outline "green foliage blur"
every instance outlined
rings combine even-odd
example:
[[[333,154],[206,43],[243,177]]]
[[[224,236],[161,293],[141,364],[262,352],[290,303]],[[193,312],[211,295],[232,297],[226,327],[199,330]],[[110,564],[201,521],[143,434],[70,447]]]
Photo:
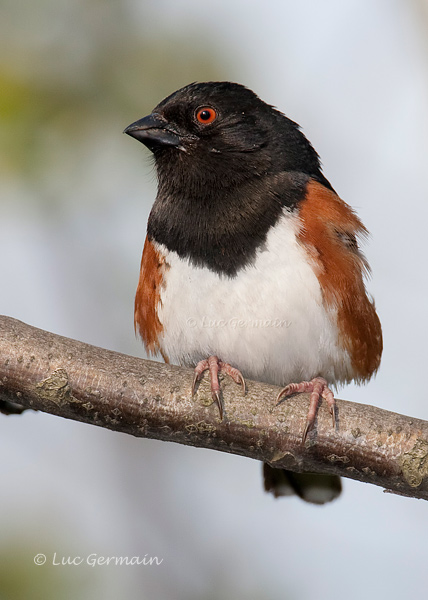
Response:
[[[53,0],[14,2],[10,0],[2,3],[0,25],[0,177],[5,178],[18,178],[36,182],[44,179],[55,170],[64,171],[66,164],[71,168],[89,138],[109,128],[117,134],[132,120],[144,115],[167,94],[196,79],[218,79],[220,69],[206,42],[200,43],[186,31],[175,32],[164,29],[155,2],[148,1],[140,3],[93,0],[79,1]]]

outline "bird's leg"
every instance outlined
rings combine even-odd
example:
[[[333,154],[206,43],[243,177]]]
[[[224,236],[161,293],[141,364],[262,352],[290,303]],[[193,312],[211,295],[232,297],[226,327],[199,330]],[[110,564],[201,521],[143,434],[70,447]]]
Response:
[[[309,432],[314,426],[317,410],[320,398],[324,398],[328,404],[332,419],[333,428],[335,428],[336,422],[336,416],[335,411],[336,405],[333,393],[329,388],[326,380],[321,377],[317,377],[309,381],[304,381],[300,383],[292,383],[283,388],[277,397],[277,404],[279,404],[283,399],[292,394],[297,393],[311,393],[309,408],[307,415],[306,425],[302,437],[302,442],[304,443]]]
[[[195,367],[192,388],[192,396],[194,395],[197,382],[202,378],[203,373],[209,369],[211,386],[211,394],[214,402],[218,405],[221,420],[223,417],[223,412],[224,408],[223,404],[218,376],[220,372],[228,374],[236,383],[241,385],[245,395],[245,381],[240,371],[229,364],[222,361],[216,356],[211,356],[206,359],[199,362]]]

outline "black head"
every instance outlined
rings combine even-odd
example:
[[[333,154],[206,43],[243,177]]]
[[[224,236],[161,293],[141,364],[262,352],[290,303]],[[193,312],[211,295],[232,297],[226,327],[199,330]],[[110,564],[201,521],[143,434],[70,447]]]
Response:
[[[220,273],[232,276],[251,261],[258,248],[263,247],[268,231],[279,219],[284,209],[293,210],[303,198],[308,180],[313,178],[331,188],[321,172],[318,155],[295,123],[261,100],[250,90],[241,85],[227,82],[192,83],[175,92],[160,103],[150,115],[130,125],[124,132],[145,144],[154,154],[159,183],[157,197],[149,217],[148,236],[196,264],[206,266]]]
[[[181,163],[188,183],[193,179],[195,183],[202,178],[205,183],[215,181],[216,185],[223,188],[235,185],[248,178],[287,171],[296,171],[317,178],[322,178],[318,155],[295,123],[278,111],[258,98],[254,92],[239,84],[227,82],[192,83],[167,97],[147,116],[126,128],[124,132],[145,144],[154,154],[160,179]]]

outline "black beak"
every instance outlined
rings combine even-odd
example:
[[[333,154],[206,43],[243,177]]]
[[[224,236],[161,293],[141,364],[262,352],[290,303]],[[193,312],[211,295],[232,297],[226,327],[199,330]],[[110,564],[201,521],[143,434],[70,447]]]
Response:
[[[181,140],[179,134],[173,130],[168,121],[156,113],[152,113],[128,126],[123,132],[143,143],[146,147],[152,151],[161,146],[181,146]]]

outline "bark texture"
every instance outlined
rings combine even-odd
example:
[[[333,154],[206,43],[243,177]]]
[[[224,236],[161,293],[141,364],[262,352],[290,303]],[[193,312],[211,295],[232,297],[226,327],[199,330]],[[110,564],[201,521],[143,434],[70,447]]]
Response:
[[[218,410],[212,400],[207,376],[200,384],[195,397],[191,397],[193,370],[136,358],[96,347],[35,328],[8,317],[0,316],[0,408],[4,413],[20,412],[21,408],[37,410],[141,437],[151,438],[238,454],[297,472],[331,473],[381,486],[392,492],[417,498],[428,499],[428,422],[361,404],[338,400],[336,429],[332,429],[330,413],[324,403],[320,406],[315,427],[302,445],[302,433],[305,426],[309,397],[305,394],[296,395],[276,406],[277,387],[247,380],[247,395],[227,376],[221,382],[225,407],[224,419],[220,421]]]

